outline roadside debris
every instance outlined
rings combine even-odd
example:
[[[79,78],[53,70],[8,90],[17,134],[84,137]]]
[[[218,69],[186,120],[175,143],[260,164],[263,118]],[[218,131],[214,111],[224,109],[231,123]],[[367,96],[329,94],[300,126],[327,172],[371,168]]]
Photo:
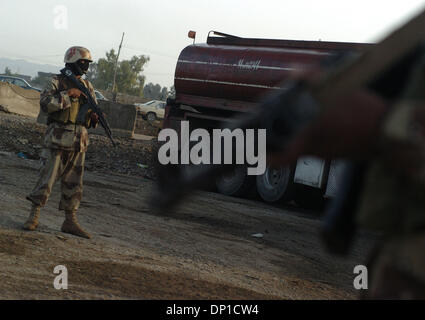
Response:
[[[19,152],[17,155],[18,157],[24,159],[28,159],[27,155],[22,152]]]
[[[252,234],[251,236],[257,238],[262,238],[265,236],[261,233],[254,233],[256,234]]]

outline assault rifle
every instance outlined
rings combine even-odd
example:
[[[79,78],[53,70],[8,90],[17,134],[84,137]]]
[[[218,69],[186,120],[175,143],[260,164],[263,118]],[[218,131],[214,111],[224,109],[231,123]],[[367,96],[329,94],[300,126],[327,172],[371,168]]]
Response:
[[[63,68],[60,72],[76,86],[80,91],[84,93],[87,98],[87,103],[81,106],[81,109],[78,116],[80,119],[82,114],[84,117],[89,108],[98,116],[98,120],[100,124],[104,129],[106,134],[111,141],[114,147],[116,147],[116,143],[114,141],[112,137],[112,132],[108,123],[102,111],[93,98],[91,94],[87,88],[80,82],[69,68]]]

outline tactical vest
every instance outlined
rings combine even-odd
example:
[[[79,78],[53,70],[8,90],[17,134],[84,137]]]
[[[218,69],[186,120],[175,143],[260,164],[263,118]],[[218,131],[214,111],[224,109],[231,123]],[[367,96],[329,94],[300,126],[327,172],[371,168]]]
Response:
[[[71,103],[71,107],[51,113],[48,117],[48,123],[55,122],[66,124],[75,124],[77,119],[78,112],[82,103],[81,98],[76,98],[70,97]],[[59,78],[59,86],[58,91],[63,91],[76,87],[65,78],[61,76]],[[88,84],[86,80],[83,80],[84,85],[89,89]],[[83,125],[89,125],[86,123],[77,123]]]

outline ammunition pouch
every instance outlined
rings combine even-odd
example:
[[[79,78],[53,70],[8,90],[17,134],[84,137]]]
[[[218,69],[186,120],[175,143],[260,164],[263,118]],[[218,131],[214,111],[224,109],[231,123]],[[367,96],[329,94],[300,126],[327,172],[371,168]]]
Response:
[[[47,125],[48,125],[53,122],[56,122],[62,124],[71,124],[82,125],[86,127],[86,128],[90,128],[91,122],[89,114],[91,110],[89,104],[85,103],[86,104],[80,105],[79,110],[77,114],[75,122],[70,119],[70,108],[69,108],[55,112],[49,114],[47,121]]]

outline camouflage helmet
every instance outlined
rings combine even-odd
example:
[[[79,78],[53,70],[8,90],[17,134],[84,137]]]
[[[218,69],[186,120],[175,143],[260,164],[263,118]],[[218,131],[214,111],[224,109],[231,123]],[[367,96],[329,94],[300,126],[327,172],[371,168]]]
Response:
[[[73,46],[68,49],[65,54],[64,58],[64,62],[67,63],[74,63],[81,59],[87,60],[91,62],[93,61],[92,58],[90,51],[86,48],[79,46]]]

